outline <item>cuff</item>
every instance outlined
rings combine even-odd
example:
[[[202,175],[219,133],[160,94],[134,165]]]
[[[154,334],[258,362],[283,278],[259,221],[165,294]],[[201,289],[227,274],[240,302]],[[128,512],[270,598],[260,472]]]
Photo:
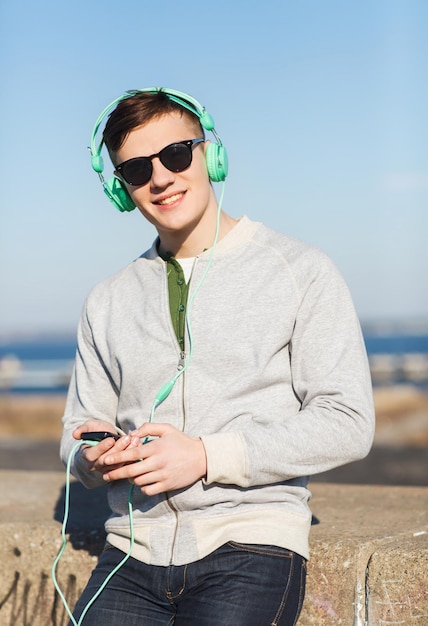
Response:
[[[234,484],[240,486],[246,486],[248,482],[247,471],[246,453],[243,441],[239,432],[227,433],[220,433],[204,436],[200,436],[205,448],[207,460],[207,471],[206,478],[203,482],[208,485],[215,482],[226,484]]]

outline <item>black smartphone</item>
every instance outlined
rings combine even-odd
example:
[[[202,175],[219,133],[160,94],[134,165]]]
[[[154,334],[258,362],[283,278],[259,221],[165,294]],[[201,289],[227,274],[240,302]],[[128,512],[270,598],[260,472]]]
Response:
[[[90,432],[82,433],[81,438],[83,440],[99,442],[107,438],[113,437],[117,441],[120,437],[120,435],[106,431],[98,431],[94,432]]]

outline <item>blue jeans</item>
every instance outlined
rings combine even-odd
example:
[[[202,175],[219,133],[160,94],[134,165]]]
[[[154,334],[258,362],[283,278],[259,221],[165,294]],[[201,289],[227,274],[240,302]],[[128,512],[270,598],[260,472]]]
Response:
[[[304,596],[306,573],[306,560],[293,552],[273,546],[229,542],[201,560],[186,565],[165,567],[148,565],[131,558],[124,565],[113,577],[106,588],[91,606],[82,622],[83,626],[295,626],[301,610]],[[74,616],[77,621],[82,611],[106,577],[125,555],[110,545],[103,553],[83,593],[76,606]]]

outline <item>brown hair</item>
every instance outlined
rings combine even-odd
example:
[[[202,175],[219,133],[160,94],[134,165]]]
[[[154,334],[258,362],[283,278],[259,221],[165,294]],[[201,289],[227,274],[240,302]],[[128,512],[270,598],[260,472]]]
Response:
[[[188,118],[195,127],[195,131],[198,136],[204,137],[204,132],[199,121],[199,117],[170,99],[166,93],[160,91],[155,93],[147,92],[137,92],[133,95],[120,101],[119,103],[109,116],[103,134],[103,140],[110,154],[117,152],[124,142],[129,133],[134,129],[142,126],[153,120],[174,112],[178,112]]]

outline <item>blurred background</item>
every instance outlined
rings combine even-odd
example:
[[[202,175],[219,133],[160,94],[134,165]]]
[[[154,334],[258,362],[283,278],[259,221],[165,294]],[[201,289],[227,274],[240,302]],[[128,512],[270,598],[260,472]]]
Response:
[[[223,208],[235,218],[243,214],[322,248],[336,263],[349,285],[364,332],[373,377],[378,422],[374,449],[367,459],[318,478],[324,480],[402,484],[427,484],[428,402],[428,292],[427,286],[428,132],[427,30],[428,4],[423,0],[364,0],[351,4],[338,0],[218,1],[213,7],[190,0],[180,6],[170,0],[159,2],[66,2],[17,0],[0,6],[0,62],[2,73],[0,112],[2,189],[0,227],[0,467],[23,463],[16,450],[32,446],[31,463],[39,469],[58,469],[57,448],[64,399],[75,348],[75,334],[82,304],[91,287],[141,254],[156,236],[138,212],[122,215],[110,205],[90,164],[88,147],[94,122],[104,106],[129,89],[162,86],[190,93],[212,114],[231,161]]]

